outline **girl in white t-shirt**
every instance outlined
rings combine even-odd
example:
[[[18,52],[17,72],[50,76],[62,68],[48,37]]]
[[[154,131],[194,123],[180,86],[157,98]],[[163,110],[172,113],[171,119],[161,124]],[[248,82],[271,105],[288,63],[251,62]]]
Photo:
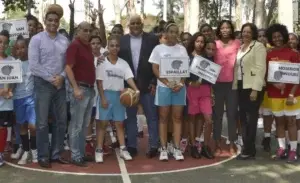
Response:
[[[172,58],[189,58],[186,49],[181,45],[177,44],[177,40],[179,29],[177,25],[173,23],[168,23],[165,28],[165,36],[166,40],[164,44],[161,44],[155,47],[148,61],[153,64],[152,67],[154,73],[158,79],[156,92],[155,99],[155,103],[159,108],[159,132],[160,136],[161,150],[159,159],[163,161],[168,161],[167,142],[167,126],[169,118],[169,114],[172,114],[174,147],[173,155],[176,160],[183,160],[184,158],[182,153],[179,147],[181,136],[181,131],[183,112],[183,108],[186,104],[186,91],[184,78],[171,78],[173,79],[160,78],[159,70],[161,59],[167,57]]]
[[[116,127],[117,135],[120,146],[120,157],[126,160],[131,160],[132,158],[127,150],[125,145],[125,141],[124,128],[122,123],[125,119],[126,108],[120,103],[120,94],[124,87],[124,79],[130,87],[136,91],[135,94],[138,98],[139,92],[136,86],[133,79],[133,74],[130,67],[127,62],[122,59],[118,57],[120,46],[119,37],[111,36],[108,40],[108,49],[109,53],[104,62],[97,66],[96,75],[99,96],[97,99],[97,107],[96,111],[97,127],[97,148],[95,154],[95,159],[96,163],[103,162],[103,144],[106,127],[109,121],[113,121]]]

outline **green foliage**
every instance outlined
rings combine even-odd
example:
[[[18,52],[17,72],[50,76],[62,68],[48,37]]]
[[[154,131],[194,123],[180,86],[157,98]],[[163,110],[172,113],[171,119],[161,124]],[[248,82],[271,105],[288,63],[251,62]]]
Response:
[[[168,0],[167,15],[167,19],[170,20],[175,20],[177,16],[181,15],[180,14],[180,12],[183,7],[183,0]],[[153,4],[158,8],[156,9],[160,9],[160,11],[157,16],[158,19],[162,19],[163,17],[163,0],[159,0],[158,2],[153,1]]]
[[[26,14],[26,12],[20,9],[16,9],[14,10],[10,10],[6,12],[7,16],[7,19],[17,19],[24,18],[24,17]]]
[[[35,5],[36,4],[34,0],[1,0],[4,7],[4,12],[8,12],[10,10],[15,11],[19,9],[22,11],[26,11],[28,7],[28,3],[32,3],[30,5],[31,8],[36,8]]]

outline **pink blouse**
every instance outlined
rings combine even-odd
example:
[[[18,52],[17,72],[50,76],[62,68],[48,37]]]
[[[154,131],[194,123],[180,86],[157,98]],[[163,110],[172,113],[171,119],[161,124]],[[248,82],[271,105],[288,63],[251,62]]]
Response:
[[[216,49],[217,47],[215,58],[215,63],[219,64],[222,67],[218,78],[217,81],[218,82],[232,82],[233,80],[234,70],[234,66],[236,58],[236,56],[241,45],[240,41],[236,39],[237,40],[234,40],[230,41],[228,45],[224,47],[224,44],[219,40],[216,41]]]

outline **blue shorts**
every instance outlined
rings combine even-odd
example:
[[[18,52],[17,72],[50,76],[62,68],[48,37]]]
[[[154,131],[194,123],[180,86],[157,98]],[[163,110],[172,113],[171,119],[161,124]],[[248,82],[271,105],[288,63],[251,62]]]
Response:
[[[157,86],[155,97],[155,105],[160,106],[185,106],[186,104],[186,89],[185,85],[179,92],[173,92],[170,88],[161,86]]]
[[[34,100],[35,100],[33,96],[29,96],[21,99],[15,99],[14,102],[14,109],[16,117],[16,122],[19,124],[23,124],[27,122],[28,124],[35,125],[36,123],[35,103]]]
[[[126,109],[120,102],[120,91],[115,91],[105,90],[104,93],[106,99],[108,103],[108,108],[104,109],[101,104],[101,100],[100,96],[97,97],[96,108],[96,120],[108,121],[113,120],[111,121],[116,121],[121,122],[125,120],[125,117]]]

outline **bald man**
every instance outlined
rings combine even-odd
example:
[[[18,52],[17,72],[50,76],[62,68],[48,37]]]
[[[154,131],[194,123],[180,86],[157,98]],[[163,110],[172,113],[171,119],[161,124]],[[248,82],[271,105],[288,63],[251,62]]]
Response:
[[[70,106],[71,120],[68,129],[71,154],[72,163],[77,166],[83,167],[87,166],[85,159],[85,137],[87,124],[90,120],[93,106],[95,93],[94,89],[94,85],[96,77],[95,74],[94,57],[89,42],[91,31],[91,25],[87,22],[83,22],[79,24],[76,37],[70,45],[67,50],[66,55],[66,68],[65,70],[73,90],[70,99]]]
[[[151,158],[156,156],[158,147],[158,119],[156,106],[154,104],[154,96],[151,92],[154,87],[155,89],[156,80],[154,75],[152,71],[152,66],[148,61],[152,51],[155,46],[159,44],[159,40],[157,36],[147,33],[143,31],[143,22],[142,18],[138,15],[132,15],[128,23],[130,33],[125,35],[121,37],[119,57],[127,61],[130,66],[135,77],[135,81],[137,84],[137,86],[141,92],[140,101],[142,105],[147,121],[149,136],[149,150],[147,154],[148,157]],[[127,117],[128,117],[125,121],[126,134],[127,138],[127,148],[131,156],[135,156],[137,152],[137,107],[127,108]]]

